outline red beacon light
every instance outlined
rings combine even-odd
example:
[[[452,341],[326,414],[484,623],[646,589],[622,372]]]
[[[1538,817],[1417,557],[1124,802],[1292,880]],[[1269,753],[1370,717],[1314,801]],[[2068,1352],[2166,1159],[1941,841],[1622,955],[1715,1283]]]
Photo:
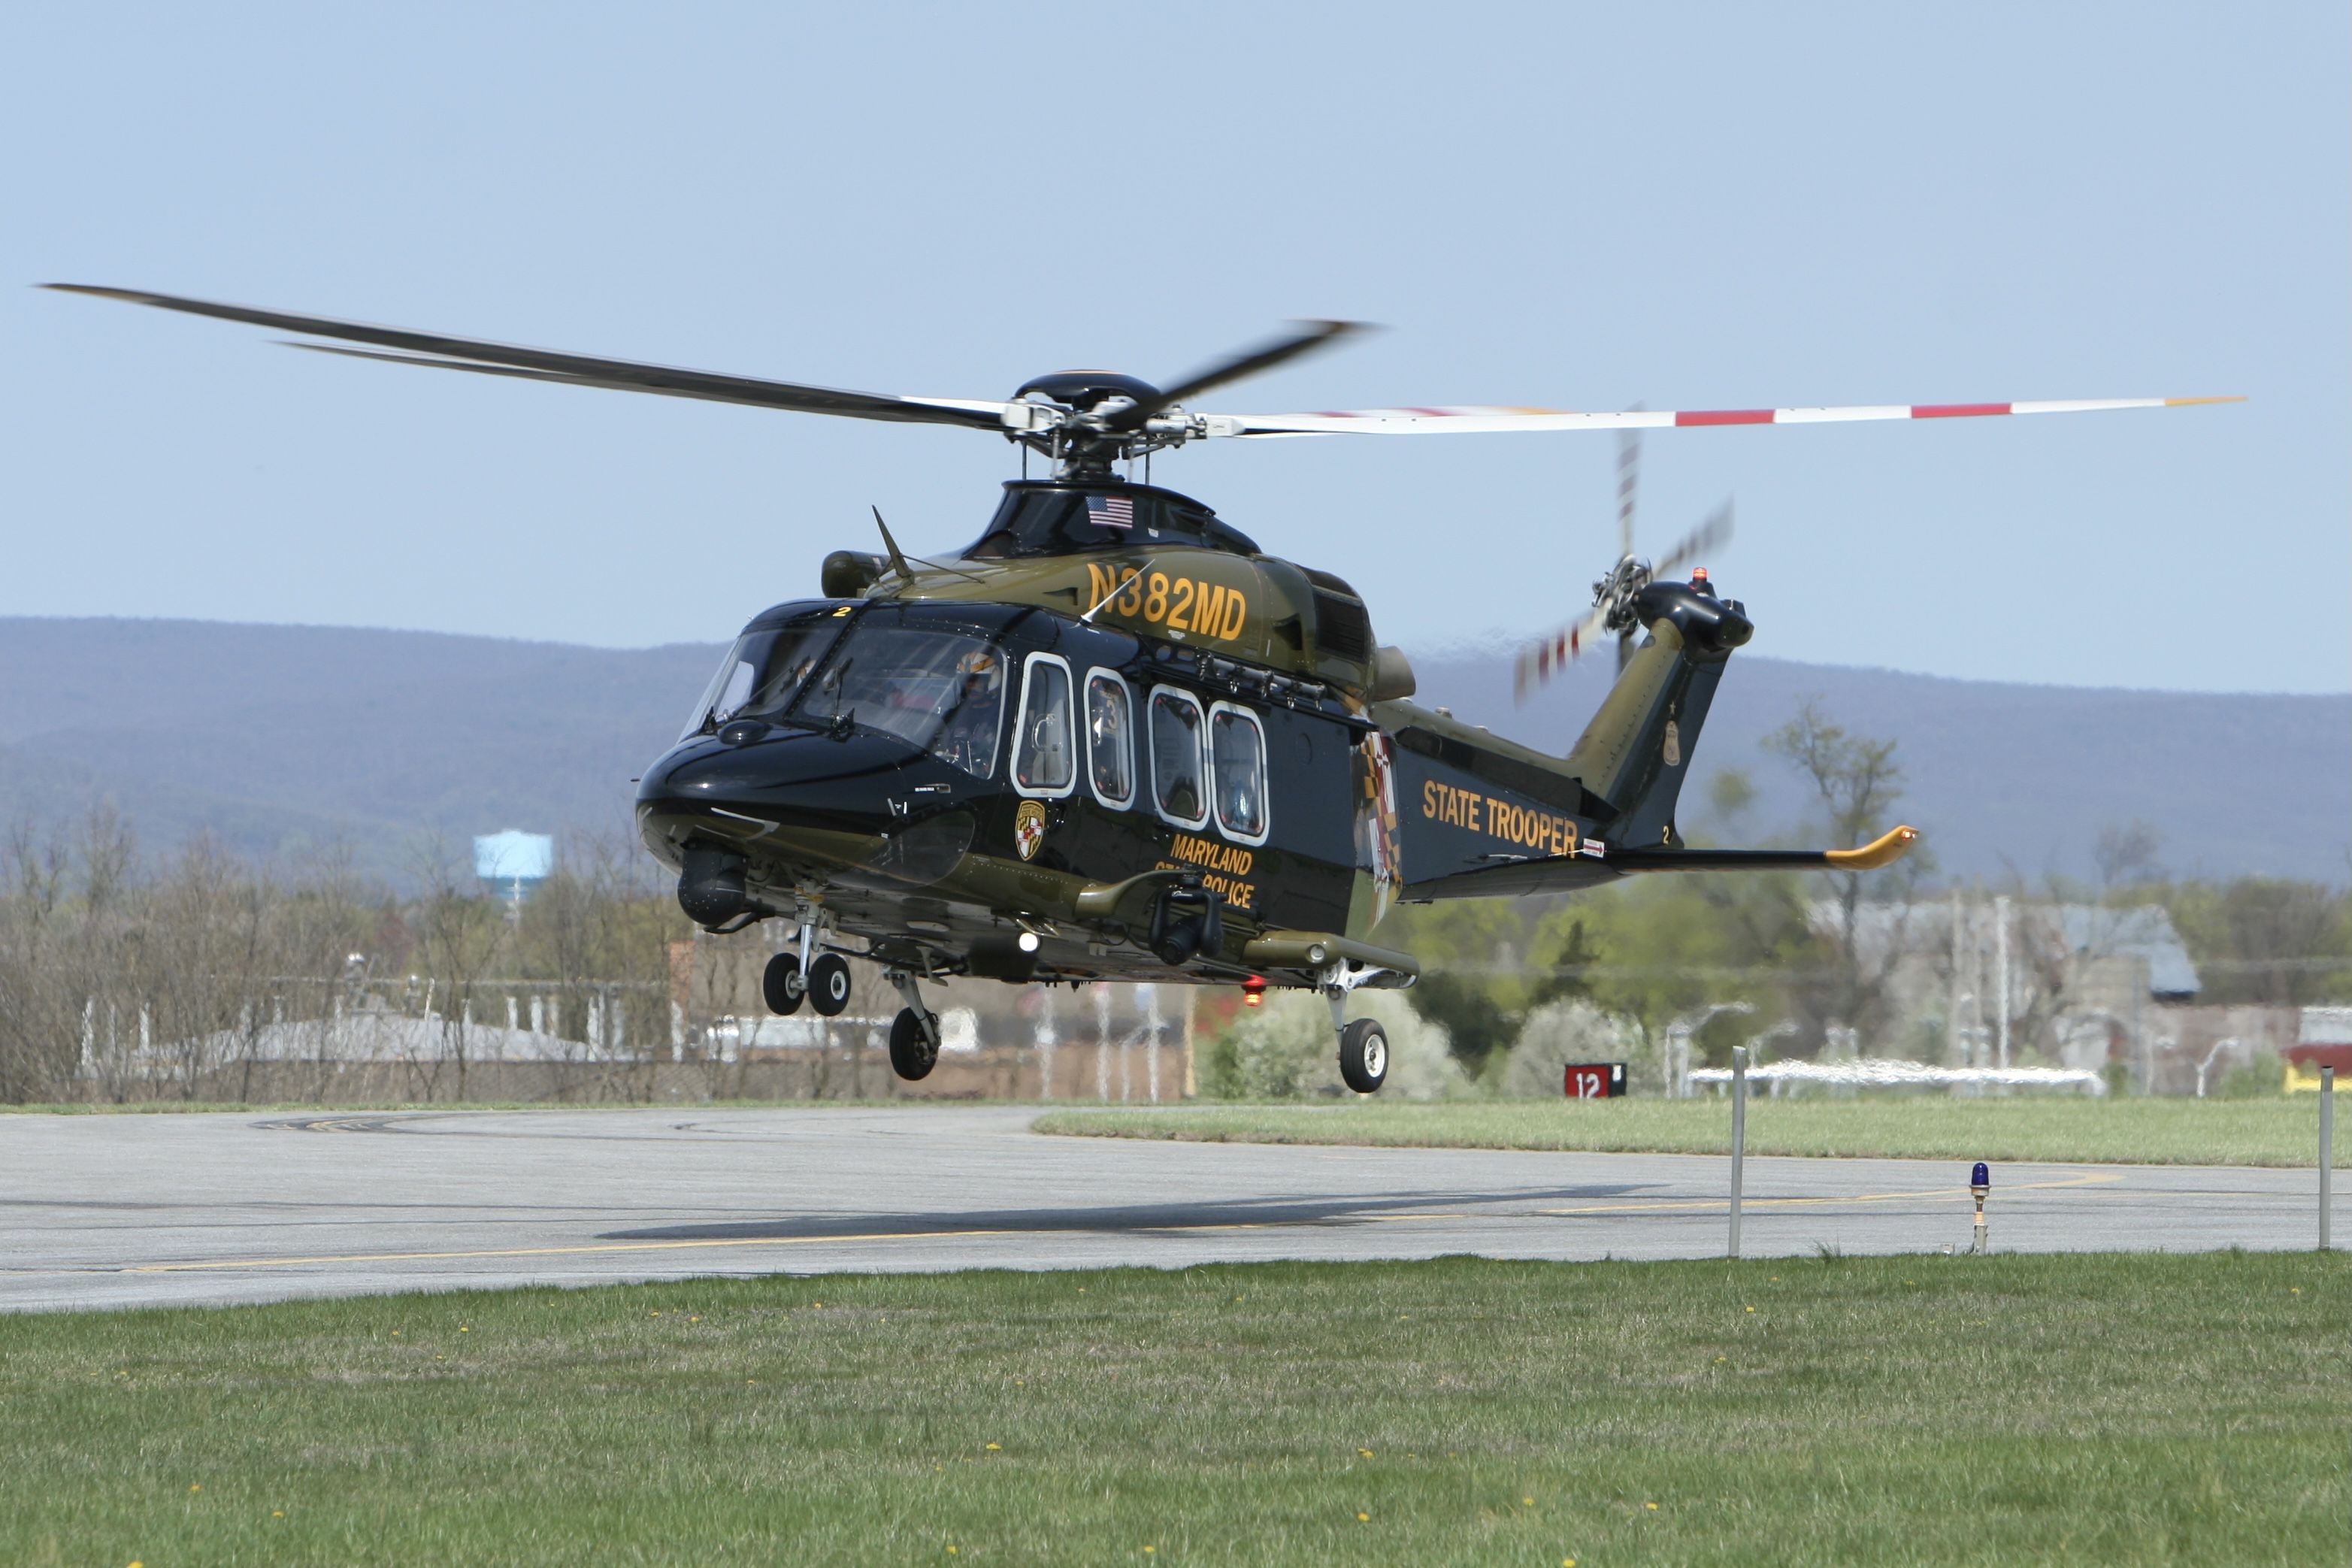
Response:
[[[1267,984],[1263,977],[1252,976],[1244,983],[1244,1005],[1252,1008],[1262,1006]]]
[[[1695,567],[1692,572],[1690,580],[1695,584],[1706,583],[1710,580],[1708,571],[1704,567]]]

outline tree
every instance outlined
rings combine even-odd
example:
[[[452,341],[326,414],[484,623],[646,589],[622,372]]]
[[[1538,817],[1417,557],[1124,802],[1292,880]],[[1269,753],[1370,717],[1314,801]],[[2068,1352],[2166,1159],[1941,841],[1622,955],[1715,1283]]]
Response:
[[[1824,714],[1818,699],[1807,699],[1793,720],[1764,739],[1762,747],[1794,766],[1811,784],[1837,847],[1868,843],[1886,829],[1893,808],[1903,794],[1902,770],[1895,759],[1896,742],[1853,734]],[[1887,943],[1874,963],[1861,951],[1860,914],[1866,880],[1906,895],[1932,862],[1916,848],[1905,861],[1883,873],[1832,872],[1836,890],[1835,971],[1820,1023],[1840,1023],[1857,1027],[1877,1020],[1898,942]]]
[[[1528,934],[1522,906],[1514,901],[1475,900],[1410,908],[1397,912],[1400,944],[1415,953],[1423,965],[1419,980],[1404,994],[1416,1015],[1445,1029],[1452,1053],[1470,1076],[1476,1077],[1496,1051],[1510,1047],[1528,1007],[1528,982],[1519,956],[1527,951]]]

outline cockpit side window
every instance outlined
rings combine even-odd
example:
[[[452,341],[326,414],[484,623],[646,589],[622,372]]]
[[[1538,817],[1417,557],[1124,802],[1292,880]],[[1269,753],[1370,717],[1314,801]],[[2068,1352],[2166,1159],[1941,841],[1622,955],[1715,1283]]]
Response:
[[[1087,732],[1090,785],[1097,800],[1108,808],[1123,809],[1133,804],[1135,793],[1131,700],[1126,682],[1111,670],[1097,668],[1089,671],[1087,686]]]
[[[739,717],[774,720],[782,716],[810,673],[838,634],[842,622],[832,610],[778,627],[750,632],[739,637],[704,693],[680,739],[711,731]]]
[[[1021,722],[1013,742],[1013,778],[1017,793],[1029,796],[1059,797],[1073,794],[1076,784],[1071,670],[1066,661],[1054,654],[1032,653],[1026,661]]]
[[[1155,799],[1161,816],[1174,825],[1195,830],[1205,826],[1209,815],[1204,773],[1202,710],[1196,698],[1175,688],[1157,687],[1150,696],[1150,738]]]

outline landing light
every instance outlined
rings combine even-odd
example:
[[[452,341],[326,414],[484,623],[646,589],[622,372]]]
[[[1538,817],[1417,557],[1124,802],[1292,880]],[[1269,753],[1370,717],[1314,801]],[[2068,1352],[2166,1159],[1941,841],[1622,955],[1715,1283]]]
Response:
[[[1035,953],[1041,946],[1041,938],[1034,931],[1022,931],[1016,939],[1016,943],[1020,951],[1025,953]]]

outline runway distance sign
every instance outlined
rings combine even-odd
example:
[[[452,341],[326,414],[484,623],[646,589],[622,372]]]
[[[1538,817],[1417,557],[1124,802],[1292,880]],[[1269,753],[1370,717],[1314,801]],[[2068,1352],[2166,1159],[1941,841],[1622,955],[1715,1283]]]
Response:
[[[1567,1098],[1575,1099],[1622,1097],[1626,1092],[1626,1063],[1603,1063],[1569,1064],[1564,1068],[1564,1091]]]

